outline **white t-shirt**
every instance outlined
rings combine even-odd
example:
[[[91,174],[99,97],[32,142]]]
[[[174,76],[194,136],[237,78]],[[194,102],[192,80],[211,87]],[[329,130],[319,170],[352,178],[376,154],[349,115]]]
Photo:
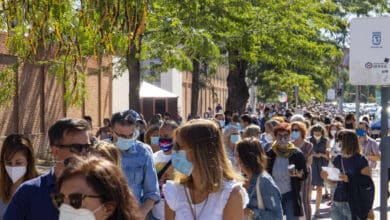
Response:
[[[223,212],[229,198],[231,192],[236,186],[240,186],[244,195],[242,208],[245,208],[249,200],[246,191],[242,186],[242,184],[235,181],[224,181],[222,190],[219,192],[211,193],[206,200],[198,204],[193,204],[190,197],[189,198],[191,203],[192,209],[194,209],[196,213],[196,219],[219,220],[223,219]],[[193,219],[191,208],[186,196],[186,190],[189,196],[189,190],[182,185],[178,183],[172,181],[168,181],[163,187],[163,191],[165,196],[165,199],[170,209],[174,211],[176,220],[188,220]]]

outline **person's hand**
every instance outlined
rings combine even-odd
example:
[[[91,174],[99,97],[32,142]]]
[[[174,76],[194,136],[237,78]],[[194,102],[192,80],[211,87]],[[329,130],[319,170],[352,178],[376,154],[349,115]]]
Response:
[[[328,176],[328,173],[325,171],[321,171],[320,175],[322,179],[327,180]]]
[[[341,180],[341,181],[345,182],[349,182],[349,180],[348,176],[344,174],[340,174],[339,177]]]
[[[249,216],[253,216],[254,215],[254,211],[252,209],[246,208],[244,210],[244,215]]]
[[[302,178],[303,174],[303,170],[295,170],[297,169],[294,170],[289,172],[290,177],[295,177]]]

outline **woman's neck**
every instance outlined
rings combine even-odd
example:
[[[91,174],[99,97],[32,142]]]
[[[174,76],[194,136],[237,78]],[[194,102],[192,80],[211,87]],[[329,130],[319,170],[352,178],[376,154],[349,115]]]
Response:
[[[24,178],[21,178],[15,182],[11,187],[11,195],[13,195],[18,187],[23,183]]]
[[[300,147],[299,148],[303,145],[304,141],[302,138],[299,138],[297,139],[293,142],[296,147]]]

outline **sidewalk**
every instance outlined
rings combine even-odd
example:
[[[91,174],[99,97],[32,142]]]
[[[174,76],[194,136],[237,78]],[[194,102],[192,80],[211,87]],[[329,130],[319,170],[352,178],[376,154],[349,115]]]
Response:
[[[373,169],[372,175],[375,186],[375,197],[373,206],[375,217],[375,219],[380,219],[380,172],[379,168],[380,166],[380,162],[379,164],[378,162],[377,167],[374,171]],[[330,216],[330,206],[327,206],[327,202],[330,200],[323,200],[320,206],[320,211],[321,215],[320,218],[317,218],[313,217],[312,219],[331,219]],[[315,203],[316,193],[314,190],[312,193],[312,203],[311,205],[312,209],[312,213],[314,216],[315,208]],[[390,209],[389,205],[390,201],[388,199],[387,218],[390,220]]]

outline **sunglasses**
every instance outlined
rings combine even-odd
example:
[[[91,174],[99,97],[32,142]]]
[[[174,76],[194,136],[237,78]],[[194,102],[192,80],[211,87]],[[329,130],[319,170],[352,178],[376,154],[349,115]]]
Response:
[[[292,129],[291,131],[297,132],[301,130],[298,129]]]
[[[129,135],[120,134],[114,131],[112,132],[117,136],[125,139],[129,139],[133,137],[133,134]]]
[[[69,205],[76,209],[78,209],[82,207],[82,203],[85,198],[100,198],[103,196],[97,195],[87,195],[79,193],[72,193],[68,195],[64,195],[63,193],[60,193],[53,195],[53,199],[54,205],[58,208],[63,204],[65,199],[67,198],[69,201]]]
[[[64,145],[58,144],[54,146],[57,146],[61,148],[69,148],[69,150],[73,153],[79,154],[81,153],[85,153],[90,151],[93,145],[94,144],[74,144]]]

